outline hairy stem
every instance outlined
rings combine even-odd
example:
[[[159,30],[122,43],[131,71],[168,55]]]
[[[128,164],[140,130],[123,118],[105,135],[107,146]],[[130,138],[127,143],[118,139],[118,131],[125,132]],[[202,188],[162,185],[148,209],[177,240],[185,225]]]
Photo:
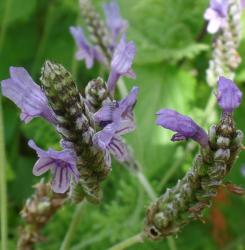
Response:
[[[141,233],[138,234],[132,237],[127,239],[120,243],[108,249],[111,250],[122,250],[127,248],[138,243],[143,243],[143,234]]]
[[[0,187],[1,193],[0,191],[1,199],[1,249],[3,250],[7,250],[8,248],[8,228],[7,221],[8,223],[7,210],[7,189],[5,168],[6,164],[5,159],[5,149],[4,138],[3,119],[2,112],[1,99],[1,95],[0,98]]]
[[[62,243],[60,250],[68,250],[70,246],[71,241],[74,235],[76,230],[78,227],[80,223],[81,215],[82,215],[84,206],[86,203],[85,201],[81,201],[76,207],[76,209],[74,213],[70,224],[65,237]]]

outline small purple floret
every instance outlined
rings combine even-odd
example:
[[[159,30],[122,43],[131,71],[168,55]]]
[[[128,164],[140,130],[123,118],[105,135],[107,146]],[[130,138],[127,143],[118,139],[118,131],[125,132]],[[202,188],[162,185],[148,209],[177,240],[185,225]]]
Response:
[[[57,193],[65,193],[68,189],[70,185],[71,179],[72,177],[76,183],[79,179],[79,173],[76,166],[76,158],[75,154],[72,150],[66,149],[62,151],[55,151],[51,149],[45,151],[39,148],[34,142],[35,141],[29,140],[28,144],[31,148],[35,150],[39,158],[33,168],[33,173],[35,176],[39,176],[50,170],[52,174],[52,179],[51,186],[53,191]]]
[[[242,97],[242,93],[233,81],[224,77],[220,77],[218,81],[218,89],[217,98],[219,106],[222,108],[224,112],[233,112],[234,109],[240,106],[241,101]]]
[[[115,87],[118,80],[121,76],[127,76],[131,78],[135,78],[135,75],[131,68],[136,51],[135,45],[132,41],[127,43],[125,34],[123,34],[121,39],[114,52],[111,64],[111,70],[107,84],[108,84],[108,88],[111,93],[114,93]]]
[[[127,148],[122,140],[121,136],[134,130],[135,128],[135,123],[133,113],[133,109],[135,105],[138,92],[138,87],[133,87],[129,95],[122,100],[118,102],[114,101],[115,102],[105,103],[99,111],[94,114],[95,122],[99,124],[102,128],[102,130],[95,134],[93,140],[94,144],[104,151],[106,156],[107,162],[110,166],[110,158],[108,152],[114,155],[117,160],[122,161],[126,160],[128,156],[127,153]]]
[[[111,1],[111,2],[104,4],[103,7],[106,18],[106,22],[109,29],[111,30],[113,37],[114,42],[116,42],[116,38],[117,38],[119,34],[125,32],[128,26],[128,24],[126,20],[122,19],[121,15],[120,14],[120,10],[117,2],[115,1]]]
[[[173,110],[167,109],[162,109],[157,113],[157,117],[156,124],[173,131],[178,132],[172,137],[171,141],[177,141],[184,140],[190,138],[198,142],[202,147],[206,147],[208,144],[208,136],[204,130],[199,126],[190,118],[179,113]]]
[[[20,117],[26,124],[30,121],[35,117],[39,116],[56,125],[57,122],[53,111],[48,105],[48,101],[45,95],[41,89],[40,86],[35,83],[29,74],[24,68],[20,67],[10,67],[10,78],[2,81],[2,91],[3,95],[7,97],[11,100],[21,109],[21,113]]]
[[[106,65],[106,62],[104,57],[102,53],[95,47],[90,45],[85,36],[81,27],[72,27],[74,26],[70,27],[70,32],[74,39],[77,46],[77,50],[76,55],[77,60],[85,60],[86,67],[89,69],[93,67],[94,63],[95,59],[96,60]]]
[[[210,5],[209,7],[204,14],[204,18],[209,22],[207,29],[208,32],[212,34],[216,33],[219,29],[224,27],[228,13],[228,7],[229,5],[228,0],[212,0],[210,1]]]

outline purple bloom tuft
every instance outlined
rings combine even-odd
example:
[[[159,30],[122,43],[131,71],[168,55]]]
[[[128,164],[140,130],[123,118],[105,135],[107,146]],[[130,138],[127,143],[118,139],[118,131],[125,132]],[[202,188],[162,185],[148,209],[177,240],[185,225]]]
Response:
[[[86,66],[89,69],[93,67],[94,61],[95,60],[96,60],[104,64],[106,64],[104,57],[99,51],[96,47],[91,46],[88,42],[83,32],[82,28],[78,27],[70,27],[70,32],[72,35],[76,43],[78,49],[76,53],[76,56],[77,60],[85,60]]]
[[[50,170],[53,176],[51,185],[54,192],[59,193],[64,193],[68,190],[71,181],[71,177],[73,177],[74,181],[78,183],[79,177],[79,173],[76,167],[76,158],[75,154],[72,150],[66,149],[62,151],[55,151],[51,149],[45,151],[41,149],[31,140],[28,143],[29,146],[35,150],[38,155],[39,159],[36,163],[33,168],[33,173],[35,176],[39,176]]]
[[[106,16],[106,21],[107,25],[111,31],[112,32],[114,41],[115,41],[119,34],[125,32],[128,26],[128,22],[123,19],[122,18],[120,14],[120,10],[117,2],[116,1],[112,1],[108,3],[103,5],[104,9],[104,12]]]
[[[216,33],[219,29],[224,27],[226,21],[228,10],[228,0],[211,0],[209,8],[206,11],[204,15],[204,18],[209,21],[208,28],[207,26],[207,31],[212,34]]]
[[[21,67],[10,67],[10,78],[2,81],[2,91],[3,95],[7,97],[15,103],[21,110],[21,120],[27,123],[35,117],[40,116],[52,123],[56,125],[56,119],[54,114],[52,110],[48,105],[48,101],[45,95],[42,91],[40,87],[33,81],[31,77],[25,69]]]
[[[131,132],[135,129],[135,123],[133,113],[133,109],[135,105],[138,92],[138,87],[133,87],[129,95],[122,100],[118,102],[114,101],[115,102],[105,103],[99,111],[94,114],[95,122],[99,124],[103,129],[97,133],[95,135],[93,139],[94,144],[104,151],[106,156],[107,162],[109,165],[110,161],[110,157],[108,156],[108,152],[112,153],[119,161],[123,161],[127,159],[127,150],[125,145],[122,140],[121,135]]]
[[[113,93],[117,82],[119,78],[120,77],[125,75],[126,76],[133,78],[135,78],[135,75],[131,68],[136,51],[135,45],[132,41],[127,43],[125,34],[123,34],[121,39],[114,52],[111,64],[111,72],[109,76],[108,83],[108,88],[111,93]]]
[[[178,132],[172,137],[171,141],[177,141],[184,140],[188,138],[190,138],[198,142],[202,147],[206,147],[208,144],[208,136],[204,130],[199,126],[190,118],[179,113],[173,110],[167,109],[161,109],[157,114],[158,118],[157,116],[156,124],[173,131]]]
[[[232,80],[228,79],[224,77],[220,77],[218,81],[218,91],[217,98],[219,106],[223,109],[224,112],[231,112],[240,105],[242,97],[242,93]]]

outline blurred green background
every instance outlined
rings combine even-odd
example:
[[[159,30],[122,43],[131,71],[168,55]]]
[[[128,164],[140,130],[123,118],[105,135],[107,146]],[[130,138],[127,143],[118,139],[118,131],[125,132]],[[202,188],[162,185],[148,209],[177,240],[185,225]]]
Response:
[[[173,108],[191,117],[198,122],[203,119],[203,112],[211,92],[205,81],[205,74],[211,54],[211,36],[204,33],[204,25],[203,14],[209,0],[119,0],[122,16],[130,22],[127,37],[136,43],[137,53],[133,68],[138,76],[136,80],[125,79],[128,89],[135,84],[141,88],[136,108],[137,130],[126,137],[134,149],[137,158],[143,167],[144,172],[158,195],[162,194],[166,188],[174,185],[184,174],[191,165],[194,153],[186,154],[179,167],[172,171],[175,164],[183,155],[187,142],[174,143],[170,142],[171,133],[154,125],[155,112],[162,108]],[[83,23],[81,17],[77,0],[0,0],[0,80],[9,78],[9,66],[23,66],[29,71],[35,81],[39,82],[41,66],[45,59],[55,60],[71,70],[81,90],[89,80],[100,75],[106,79],[107,75],[101,66],[97,65],[90,71],[85,68],[85,63],[74,60],[75,44],[69,32],[69,26]],[[74,236],[71,250],[102,250],[139,232],[143,228],[145,212],[150,200],[135,177],[130,174],[125,168],[114,162],[112,173],[103,184],[104,196],[103,204],[98,206],[88,205],[84,208],[84,213],[79,228]],[[25,201],[33,192],[32,186],[40,179],[32,175],[32,168],[36,158],[34,152],[26,144],[31,137],[43,148],[58,147],[59,138],[52,127],[42,119],[35,119],[27,125],[20,123],[19,111],[13,103],[3,97],[5,136],[7,159],[9,238],[9,249],[15,249],[18,227],[21,222],[19,213]],[[245,249],[245,199],[222,191],[212,208],[205,214],[206,223],[194,222],[187,226],[175,239],[177,249],[186,250]],[[36,249],[49,250],[59,249],[75,209],[74,205],[68,204],[53,217],[44,231],[48,241],[36,246]],[[245,162],[245,154],[242,152],[228,179],[245,188],[245,178],[241,174],[241,167]],[[243,40],[240,49],[241,56],[244,60],[236,73],[236,82],[244,92],[245,88],[245,41]],[[166,241],[162,241],[133,246],[128,249],[169,249]],[[237,125],[241,130],[245,129],[245,100],[235,114]],[[220,112],[218,108],[209,114],[210,123],[203,124],[205,128],[218,119]],[[98,11],[102,12],[101,5],[103,1],[94,1]]]

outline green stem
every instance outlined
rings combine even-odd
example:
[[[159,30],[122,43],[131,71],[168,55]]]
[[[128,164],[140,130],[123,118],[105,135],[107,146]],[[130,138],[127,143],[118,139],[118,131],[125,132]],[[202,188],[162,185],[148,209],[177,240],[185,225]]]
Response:
[[[6,0],[5,3],[5,9],[3,17],[2,26],[1,24],[0,43],[0,51],[2,51],[2,49],[4,42],[7,29],[8,25],[8,21],[10,14],[11,4],[11,0]]]
[[[79,65],[78,61],[75,56],[75,55],[77,48],[76,44],[74,42],[74,51],[72,55],[71,68],[71,72],[74,80],[77,82],[77,76]],[[79,24],[79,21],[81,17],[80,16],[80,9],[78,1],[77,2],[77,9],[76,26],[80,25]]]
[[[136,172],[136,175],[139,181],[150,198],[151,200],[155,200],[157,197],[156,193],[155,192],[147,179],[143,173],[140,170]]]
[[[7,191],[6,170],[5,165],[6,167],[5,154],[4,131],[3,124],[2,108],[1,99],[1,95],[0,98],[0,181],[1,209],[1,249],[3,250],[7,250],[8,248],[8,228],[7,207]]]
[[[60,250],[68,250],[71,248],[69,247],[72,239],[79,224],[81,217],[82,211],[83,213],[83,208],[86,203],[87,202],[83,201],[77,205],[70,224],[68,230],[64,239],[61,246]]]
[[[122,250],[127,248],[138,243],[143,243],[143,235],[144,234],[140,233],[136,235],[123,241],[118,244],[117,244],[112,247],[108,249],[110,250]]]
[[[38,46],[33,65],[31,71],[32,76],[34,76],[39,72],[39,68],[41,61],[43,57],[44,51],[46,47],[46,44],[52,28],[54,22],[56,10],[54,5],[51,1],[51,3],[48,8],[45,20],[45,24],[42,36]]]

